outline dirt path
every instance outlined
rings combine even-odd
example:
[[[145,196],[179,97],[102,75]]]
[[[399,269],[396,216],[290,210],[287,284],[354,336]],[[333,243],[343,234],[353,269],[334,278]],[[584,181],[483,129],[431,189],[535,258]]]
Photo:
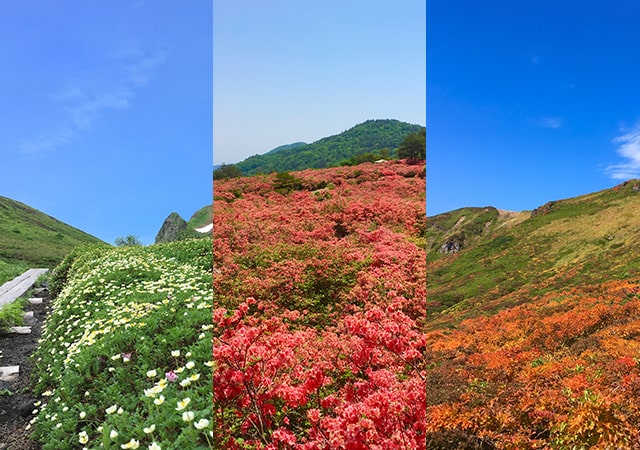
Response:
[[[31,374],[33,366],[30,356],[38,346],[38,341],[41,335],[41,328],[49,310],[49,298],[46,294],[41,304],[27,304],[24,311],[33,311],[33,319],[27,319],[25,325],[31,325],[31,334],[13,334],[0,332],[0,366],[19,366],[19,373],[17,378],[11,381],[0,381],[0,450],[32,450],[41,449],[40,445],[29,439],[31,431],[25,429],[33,417],[34,404],[36,400],[31,392]]]

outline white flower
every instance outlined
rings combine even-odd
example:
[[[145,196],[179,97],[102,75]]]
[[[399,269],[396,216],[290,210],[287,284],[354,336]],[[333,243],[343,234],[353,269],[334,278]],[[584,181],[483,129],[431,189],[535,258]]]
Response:
[[[171,351],[171,356],[176,357],[180,356],[180,350],[173,350],[175,351]]]
[[[154,442],[148,446],[148,450],[161,450],[161,446],[159,445],[155,442]]]
[[[118,433],[114,428],[110,433],[109,435],[112,440],[116,439],[118,437]]]
[[[195,427],[200,430],[205,428],[209,425],[209,421],[208,420],[203,418],[198,421],[194,423],[194,427]]]
[[[84,444],[88,442],[89,438],[88,439],[88,435],[85,431],[81,431],[79,434],[79,442],[82,444]]]
[[[118,408],[117,404],[115,404],[105,410],[107,414],[113,414]]]
[[[121,445],[121,448],[126,449],[135,449],[139,448],[139,441],[132,438],[128,443],[124,444]]]
[[[195,416],[194,412],[192,411],[187,411],[183,413],[182,416],[183,421],[188,422],[194,420]]]
[[[193,369],[191,368],[195,367],[195,363],[192,361],[190,361],[186,363],[186,368],[189,369]]]
[[[86,416],[86,412],[83,411],[79,413],[79,417],[82,419],[84,419]]]
[[[155,424],[152,424],[152,425],[143,429],[144,433],[148,434],[152,433],[155,429]]]
[[[154,369],[146,372],[146,376],[150,378],[156,377],[157,373],[158,372]]]
[[[161,385],[157,385],[149,389],[145,389],[144,392],[145,396],[148,397],[154,397],[161,392],[162,392],[163,388]]]
[[[161,405],[163,403],[165,399],[163,395],[161,395],[158,397],[160,398],[154,399],[154,404],[159,405]]]
[[[180,411],[181,410],[185,409],[186,407],[190,402],[191,401],[189,397],[177,402],[177,405],[176,410]]]

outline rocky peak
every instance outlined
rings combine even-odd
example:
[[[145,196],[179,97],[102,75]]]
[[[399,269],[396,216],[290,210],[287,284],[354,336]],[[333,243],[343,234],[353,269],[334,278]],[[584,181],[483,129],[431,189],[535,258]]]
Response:
[[[165,220],[155,239],[155,243],[164,243],[179,240],[182,233],[187,227],[187,223],[177,212],[172,212]]]

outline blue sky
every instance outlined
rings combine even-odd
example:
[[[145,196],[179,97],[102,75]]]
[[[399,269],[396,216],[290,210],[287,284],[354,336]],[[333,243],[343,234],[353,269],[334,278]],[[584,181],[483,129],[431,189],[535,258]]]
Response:
[[[640,66],[637,49],[640,36],[637,20],[640,15],[640,3],[623,0],[611,3],[543,0],[518,2],[499,0],[488,2],[427,0],[427,213],[431,215],[466,206],[492,206],[512,210],[528,210],[550,201],[579,195],[611,187],[631,178],[640,178],[640,90],[637,86]]]
[[[425,0],[402,0],[395,2],[376,0],[336,0],[314,1],[284,0],[239,0],[235,1],[214,1],[214,103],[214,160],[216,164],[238,162],[251,155],[264,153],[280,145],[301,141],[310,142],[344,131],[368,119],[394,119],[424,125],[426,120],[425,91]]]
[[[210,1],[120,0],[106,2],[25,0],[18,2],[5,2],[0,11],[0,57],[3,68],[0,72],[0,195],[20,201],[110,243],[120,236],[136,235],[146,244],[152,243],[166,216],[174,210],[187,219],[197,210],[211,202],[212,94],[212,7]]]

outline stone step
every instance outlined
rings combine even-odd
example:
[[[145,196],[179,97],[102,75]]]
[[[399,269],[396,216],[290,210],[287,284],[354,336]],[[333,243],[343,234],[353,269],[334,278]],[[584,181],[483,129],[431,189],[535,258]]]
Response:
[[[29,298],[28,301],[29,303],[34,305],[37,304],[42,304],[43,300],[42,298]]]
[[[0,381],[2,381],[9,382],[14,380],[18,377],[19,373],[19,366],[2,366],[4,367],[0,367]]]
[[[9,333],[22,334],[30,334],[31,332],[31,327],[25,326],[15,326],[9,328]]]
[[[25,320],[34,317],[34,312],[32,311],[29,311],[25,312],[23,317],[24,317]]]

